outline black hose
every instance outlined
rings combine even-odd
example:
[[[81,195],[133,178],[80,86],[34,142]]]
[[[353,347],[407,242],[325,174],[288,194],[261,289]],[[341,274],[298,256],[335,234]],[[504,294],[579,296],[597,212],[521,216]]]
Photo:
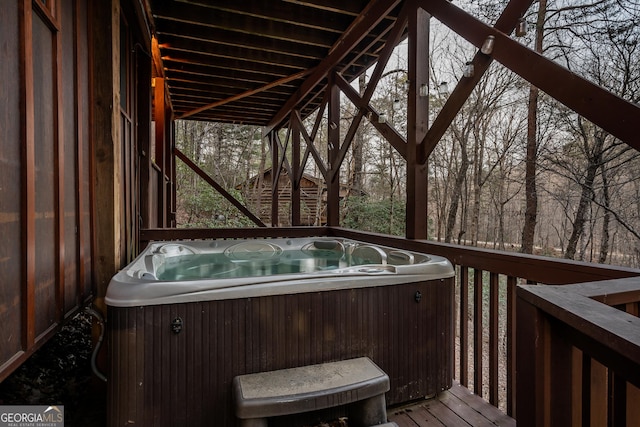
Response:
[[[97,322],[100,327],[100,334],[98,340],[94,349],[92,353],[91,360],[91,368],[94,374],[100,379],[105,382],[107,382],[106,376],[101,372],[99,370],[96,363],[97,355],[101,346],[104,336],[104,319],[102,315],[96,310],[89,306],[85,308],[85,312],[91,315],[97,319]]]

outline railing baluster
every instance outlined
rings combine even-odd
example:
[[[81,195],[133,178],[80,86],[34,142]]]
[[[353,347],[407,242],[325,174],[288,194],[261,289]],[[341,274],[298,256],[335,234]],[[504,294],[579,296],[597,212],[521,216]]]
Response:
[[[490,296],[489,319],[489,400],[492,405],[498,406],[498,346],[499,330],[498,326],[499,312],[499,275],[496,273],[490,273]]]
[[[517,278],[510,276],[507,279],[507,317],[506,321],[507,337],[507,396],[506,408],[508,416],[515,416],[516,398],[516,383],[515,385],[516,376],[515,372],[516,364],[515,360],[516,354],[516,312],[515,307]]]
[[[640,402],[640,389],[629,383],[627,383],[627,420],[640,420],[640,405],[637,403]]]
[[[617,375],[611,370],[609,370],[609,393],[608,416],[608,425],[617,426],[623,426],[627,425],[627,419],[626,415],[627,411],[627,384],[623,377]]]
[[[591,415],[591,422],[595,425],[607,425],[608,399],[608,375],[607,368],[596,360],[592,358],[591,363],[591,403],[590,407]]]
[[[591,358],[587,355],[583,353],[582,362],[582,374],[581,378],[582,384],[582,400],[581,405],[582,411],[581,415],[582,419],[582,426],[590,425],[591,415],[590,411],[591,403]]]
[[[474,269],[474,393],[482,397],[483,395],[483,290],[482,271],[478,269]]]
[[[460,269],[460,310],[459,314],[460,328],[460,382],[464,387],[468,387],[468,371],[469,331],[468,321],[469,305],[469,268],[461,266]]]
[[[624,311],[625,311],[630,314],[637,317],[639,316],[638,309],[638,303],[626,303]]]

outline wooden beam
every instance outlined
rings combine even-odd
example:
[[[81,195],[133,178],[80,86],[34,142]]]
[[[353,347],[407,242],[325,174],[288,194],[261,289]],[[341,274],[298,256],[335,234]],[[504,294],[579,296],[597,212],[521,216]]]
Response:
[[[229,97],[190,111],[179,116],[178,119],[184,119],[201,112],[207,110],[235,101],[242,99],[267,90],[304,77],[312,72],[312,68],[296,73],[255,89],[246,91],[240,94]]]
[[[489,26],[446,0],[421,0],[421,6],[439,20],[479,49],[488,35],[495,36],[495,44],[491,56],[502,64],[568,107],[635,149],[640,150],[640,139],[638,138],[635,124],[640,116],[640,106],[627,101],[576,74],[515,41],[506,34]]]
[[[250,219],[257,225],[261,227],[266,227],[266,225],[250,211],[229,193],[211,177],[199,167],[177,148],[174,148],[174,154],[196,173],[217,191],[246,216]]]
[[[269,123],[268,130],[275,128],[279,124],[288,116],[289,112],[325,78],[337,63],[350,53],[365,36],[381,21],[386,17],[401,0],[374,0],[369,2],[361,14],[355,19],[353,23],[344,33],[333,46],[327,56],[314,70],[291,98],[285,104]]]
[[[152,39],[152,76],[155,75],[155,77],[164,78],[164,69],[163,64],[162,57],[158,43],[157,39],[154,36]]]
[[[221,7],[214,10],[189,3],[176,4],[175,2],[158,1],[153,4],[154,19],[160,21],[158,26],[161,30],[163,21],[178,21],[183,23],[197,25],[205,29],[212,28],[235,29],[242,28],[251,29],[251,33],[276,40],[286,40],[291,38],[291,34],[298,33],[300,26],[291,20],[291,9],[287,10],[283,15],[288,19],[276,20],[278,24],[274,25],[266,19],[256,16],[256,10],[247,11],[247,14],[234,13]],[[311,16],[307,14],[301,18],[316,24],[314,31],[308,31],[297,41],[301,44],[307,44],[315,46],[327,45],[326,35],[338,33],[344,28],[344,23],[336,22],[335,14],[331,20],[326,20],[326,27],[318,28],[317,22],[322,22],[317,15]],[[238,9],[244,2],[235,1],[232,9]],[[243,33],[237,32],[238,39],[242,39]],[[279,2],[275,2],[274,7],[277,7]],[[285,8],[292,8],[288,4]],[[213,2],[214,7],[218,2]],[[265,9],[264,4],[260,9]],[[298,10],[298,16],[302,13]]]
[[[310,153],[314,159],[318,168],[326,182],[328,179],[328,169],[320,155],[314,145],[314,141],[318,128],[315,126],[311,137],[307,132],[305,127],[304,127],[298,110],[294,110],[294,115],[295,119],[299,124],[299,128],[304,139],[306,143],[307,147],[304,158],[305,160],[303,164],[306,164],[306,160],[308,156],[308,153]],[[317,124],[321,121],[322,115],[319,115],[316,124]]]
[[[245,62],[261,62],[269,65],[268,69],[277,68],[293,68],[300,71],[312,68],[318,64],[317,60],[303,57],[284,54],[278,52],[240,46],[222,45],[213,41],[188,39],[173,35],[164,34],[159,46],[164,57],[166,56],[178,58],[185,54],[195,53],[206,56],[211,60],[231,60],[231,64],[236,64],[236,66]]]
[[[589,263],[571,260],[562,260],[541,256],[523,254],[490,249],[466,247],[455,244],[415,239],[409,239],[359,231],[343,228],[331,227],[331,236],[350,238],[356,240],[362,240],[381,245],[394,247],[442,256],[449,259],[453,264],[479,269],[483,271],[492,271],[511,276],[546,284],[556,284],[560,285],[591,281],[640,276],[640,270],[631,268]]]
[[[244,16],[248,15],[255,18],[286,22],[295,25],[337,33],[341,33],[344,28],[350,22],[345,22],[346,17],[351,19],[351,15],[342,10],[330,10],[319,7],[310,10],[309,5],[302,1],[286,2],[267,2],[268,7],[264,8],[265,2],[261,0],[244,0],[240,3],[236,0],[217,0],[213,2],[206,0],[177,0],[185,4],[198,5],[209,9],[203,9],[198,16],[203,12],[215,16],[220,11],[232,9],[237,13],[232,14],[239,21],[238,15]],[[297,17],[292,22],[292,16]]]
[[[287,148],[289,143],[292,131],[291,127],[287,128],[287,132],[285,140],[285,144],[283,145],[277,132],[274,132],[274,143],[277,144],[277,162],[272,165],[272,176],[275,184],[272,188],[272,195],[278,192],[278,183],[280,179],[280,176],[283,166],[287,171],[290,177],[291,175],[291,167],[288,160],[286,156],[287,152]]]
[[[401,39],[405,29],[407,21],[407,16],[408,2],[402,9],[387,41],[382,51],[362,97],[357,105],[358,109],[357,113],[353,119],[338,152],[336,159],[338,166],[331,169],[334,173],[339,170],[339,166],[342,164],[363,117],[368,110],[370,101],[381,77],[388,61],[396,46]],[[347,86],[351,87],[346,81],[342,75],[337,73],[335,79],[341,89]]]
[[[297,178],[298,180],[302,180],[302,174],[309,158],[310,153],[325,181],[327,180],[327,167],[324,163],[320,154],[313,143],[315,140],[318,133],[324,112],[327,105],[327,95],[325,90],[325,95],[316,115],[316,120],[313,125],[313,129],[311,131],[311,135],[308,134],[301,117],[299,110],[294,110],[293,120],[297,121],[302,136],[307,146],[302,157],[300,174]]]
[[[263,35],[236,31],[219,27],[207,26],[205,30],[201,25],[186,25],[182,22],[174,20],[161,18],[155,20],[157,34],[161,36],[172,35],[185,39],[207,41],[232,46],[268,51],[289,56],[293,55],[308,58],[324,56],[329,46],[323,46],[316,44],[304,44],[298,40],[278,38],[276,43],[274,38]],[[238,23],[239,28],[250,28],[253,32],[254,28],[248,23]],[[222,21],[223,17],[215,17],[218,22],[222,22],[231,27],[232,23]],[[329,24],[328,20],[323,22],[320,17],[316,17],[317,22]],[[240,3],[236,1],[234,8],[240,7]],[[271,28],[281,28],[272,24]]]
[[[387,123],[380,123],[379,118],[379,113],[370,106],[364,103],[363,99],[351,85],[338,74],[336,76],[336,82],[342,91],[355,105],[366,109],[370,122],[376,129],[398,152],[406,161],[407,151],[406,140],[392,126]]]
[[[423,163],[427,159],[448,128],[487,70],[492,62],[492,57],[477,52],[472,61],[474,68],[474,74],[469,77],[464,77],[460,79],[431,126],[421,142],[420,156]],[[509,35],[514,29],[518,21],[528,9],[534,0],[511,0],[506,7],[501,15],[496,22],[494,28]]]

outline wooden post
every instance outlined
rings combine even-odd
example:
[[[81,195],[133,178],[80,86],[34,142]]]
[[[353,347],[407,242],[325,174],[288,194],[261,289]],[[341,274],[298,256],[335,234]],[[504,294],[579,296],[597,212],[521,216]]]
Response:
[[[290,123],[292,135],[292,170],[290,175],[291,187],[291,226],[297,226],[301,225],[301,207],[300,174],[301,170],[300,159],[301,155],[300,148],[300,125],[299,121],[295,120],[294,113],[292,112]]]
[[[574,360],[573,349],[571,342],[571,338],[558,333],[561,329],[560,325],[555,325],[547,320],[549,336],[548,340],[549,344],[549,356],[548,397],[550,414],[549,419],[556,425],[563,425],[569,426],[573,425],[572,419],[573,391],[574,380],[573,375],[573,364]]]
[[[152,186],[150,181],[152,176],[151,141],[147,138],[142,137],[138,139],[139,172],[139,204],[141,223],[141,228],[150,228],[152,223],[150,218],[152,210],[151,205],[151,190]],[[139,130],[140,134],[145,134],[150,135],[151,111],[150,98],[139,96],[137,113]],[[151,61],[145,63],[141,54],[138,54],[140,66],[144,66],[149,75],[151,75]],[[144,93],[138,88],[140,94]]]
[[[177,225],[177,204],[176,181],[177,172],[176,169],[176,160],[174,154],[171,157],[171,170],[169,186],[170,188],[169,213],[170,217],[169,222],[169,227],[175,228]],[[171,152],[173,153],[176,147],[175,142],[175,121],[171,119],[170,133],[169,137]],[[169,116],[171,116],[171,111],[168,107],[167,111]]]
[[[339,202],[340,178],[338,157],[340,149],[340,91],[335,79],[335,72],[329,74],[329,82],[327,90],[329,90],[328,113],[328,150],[329,168],[330,172],[328,176],[332,177],[327,184],[327,225],[332,226],[339,226]]]
[[[271,173],[272,177],[271,190],[272,196],[271,203],[271,223],[273,227],[277,227],[279,224],[279,205],[278,182],[279,175],[276,169],[280,167],[279,158],[279,147],[276,134],[277,130],[272,130],[268,135],[271,148],[272,160],[272,164]]]
[[[31,348],[35,341],[35,283],[36,279],[35,222],[35,152],[33,66],[33,53],[32,8],[31,1],[23,0],[20,4],[20,40],[21,72],[24,82],[21,88],[21,114],[23,118],[21,139],[23,143],[22,150],[23,171],[22,206],[22,237],[25,250],[25,255],[23,271],[25,285],[23,296],[23,331],[22,344],[25,349]]]
[[[408,20],[408,74],[409,78],[407,144],[407,180],[406,237],[412,239],[427,239],[427,168],[426,159],[421,158],[421,143],[428,130],[428,96],[426,96],[429,80],[429,15],[421,8],[414,5],[414,9],[409,11]]]
[[[171,110],[164,101],[164,129],[165,133],[164,140],[164,157],[163,190],[165,199],[163,206],[163,219],[165,227],[171,227],[174,220],[173,215],[174,210],[173,195],[175,193],[174,182],[172,178],[174,173],[175,159],[173,155],[173,151],[175,139],[174,127]]]
[[[548,338],[545,334],[548,326],[541,310],[522,298],[523,289],[518,288],[517,292],[516,329],[517,340],[516,344],[517,402],[516,412],[517,416],[516,420],[519,427],[550,425],[545,423],[549,416],[549,408],[545,402],[549,401],[548,393],[545,393],[549,383],[545,381],[549,373],[549,367],[547,363],[548,347]]]
[[[91,30],[94,43],[91,49],[92,54],[91,63],[93,87],[92,94],[92,124],[91,135],[94,159],[94,173],[93,192],[95,205],[94,210],[94,240],[96,295],[95,303],[100,309],[105,309],[103,298],[108,284],[115,271],[121,267],[122,257],[120,244],[121,234],[120,222],[121,198],[118,181],[121,177],[120,139],[119,128],[119,98],[115,92],[115,88],[119,87],[119,51],[113,48],[119,46],[119,27],[120,15],[118,1],[96,2],[92,4]]]
[[[165,157],[166,153],[165,146],[166,125],[165,118],[165,85],[164,78],[156,77],[155,81],[153,114],[155,123],[155,160],[156,164],[160,169],[158,186],[157,211],[158,212],[157,223],[159,227],[166,227],[165,217],[166,218],[165,210],[166,202],[166,186],[164,186],[166,170],[166,161]]]

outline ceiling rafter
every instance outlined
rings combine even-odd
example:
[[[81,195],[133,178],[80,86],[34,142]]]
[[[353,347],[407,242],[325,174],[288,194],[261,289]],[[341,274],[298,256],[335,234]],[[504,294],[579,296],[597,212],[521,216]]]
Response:
[[[279,86],[286,82],[298,79],[308,74],[311,70],[306,70],[283,79],[281,79],[271,83],[252,90],[249,90],[240,94],[209,104],[184,114],[179,118],[182,119],[191,116],[200,112],[206,110],[240,99],[245,98],[254,94],[265,91],[273,87]]]
[[[167,48],[189,52],[197,53],[214,57],[227,58],[246,63],[251,62],[255,62],[265,64],[274,67],[279,67],[284,66],[301,69],[308,68],[314,66],[315,61],[299,57],[254,49],[249,49],[244,47],[224,45],[209,41],[197,40],[192,40],[165,34],[163,40],[160,44],[160,49]]]
[[[220,29],[233,32],[238,36],[245,34],[259,35],[276,40],[291,40],[291,34],[299,34],[299,42],[311,45],[327,47],[327,37],[331,34],[336,38],[336,32],[325,29],[300,31],[301,27],[293,22],[274,24],[266,19],[253,17],[229,12],[222,10],[215,10],[198,6],[182,4],[176,7],[164,6],[163,1],[157,1],[158,5],[154,11],[154,19],[159,20],[169,20],[187,24]]]
[[[299,67],[275,67],[254,63],[247,63],[239,64],[238,62],[222,58],[217,58],[214,63],[209,56],[196,53],[180,52],[183,56],[177,57],[166,55],[161,58],[165,69],[179,69],[184,70],[193,67],[199,68],[204,67],[214,70],[221,69],[231,72],[250,72],[253,74],[260,74],[273,77],[271,78],[285,77],[296,72],[301,71]],[[165,52],[170,53],[172,48],[165,47]]]
[[[312,11],[298,3],[291,3],[287,4],[279,1],[271,1],[268,8],[261,7],[265,4],[263,0],[244,0],[240,1],[234,0],[217,0],[213,3],[194,0],[178,0],[186,4],[199,6],[219,11],[229,12],[233,14],[244,15],[281,23],[291,23],[314,30],[319,29],[325,31],[332,31],[338,33],[342,33],[349,24],[350,20],[345,19],[344,14],[340,12],[323,9],[313,9]]]
[[[287,82],[287,78],[305,70],[313,70],[321,64],[330,64],[346,78],[352,80],[375,62],[383,48],[400,7],[401,0],[339,0],[287,1],[270,2],[263,0],[143,0],[147,6],[159,47],[155,55],[163,64],[157,67],[167,76],[166,85],[169,98],[175,99],[174,116],[179,117],[196,109],[219,102],[224,104],[192,114],[189,119],[230,122],[257,125],[268,125],[279,112],[283,121],[293,106],[298,109],[303,118],[312,113],[320,106],[327,73],[319,73],[314,86],[307,81],[314,71],[303,78]],[[285,78],[281,85],[268,86],[266,90],[255,89]],[[294,96],[298,102],[282,109]],[[246,106],[250,114],[242,114],[239,105]],[[225,100],[238,96],[242,97],[242,102]],[[359,28],[358,38],[354,38],[354,28]],[[264,120],[265,115],[271,115],[270,119]],[[342,52],[336,56],[335,48]],[[249,97],[246,92],[255,90]]]
[[[182,38],[189,40],[197,40],[205,42],[212,42],[230,46],[252,49],[256,49],[273,53],[305,58],[311,59],[323,54],[326,50],[325,46],[320,47],[303,43],[297,40],[283,40],[277,41],[269,37],[252,34],[236,34],[220,28],[203,28],[197,25],[185,26],[175,21],[157,20],[157,33]]]
[[[289,111],[315,88],[342,59],[344,59],[353,48],[364,39],[369,32],[400,3],[400,0],[372,0],[365,8],[362,12],[334,45],[312,74],[302,84],[298,90],[285,104],[269,123],[268,127],[272,129],[280,124],[287,116]]]
[[[360,13],[366,4],[368,0],[362,0],[359,2],[339,0],[326,0],[321,2],[301,0],[282,0],[287,3],[303,5],[321,10],[326,10],[349,14],[356,16]]]

